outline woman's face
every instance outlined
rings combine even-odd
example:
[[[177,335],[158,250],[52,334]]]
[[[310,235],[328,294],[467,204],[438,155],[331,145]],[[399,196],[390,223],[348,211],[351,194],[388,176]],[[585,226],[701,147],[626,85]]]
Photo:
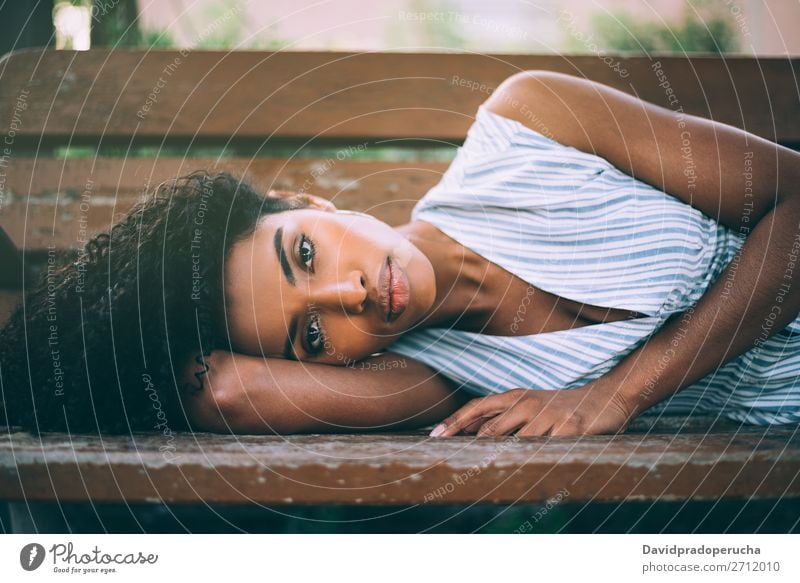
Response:
[[[225,269],[225,281],[228,327],[234,349],[245,353],[340,365],[346,365],[375,353],[389,345],[421,319],[433,304],[436,292],[433,267],[427,257],[403,236],[384,222],[365,215],[337,212],[330,206],[324,209],[314,208],[285,211],[264,216],[251,236],[235,244],[230,250]]]

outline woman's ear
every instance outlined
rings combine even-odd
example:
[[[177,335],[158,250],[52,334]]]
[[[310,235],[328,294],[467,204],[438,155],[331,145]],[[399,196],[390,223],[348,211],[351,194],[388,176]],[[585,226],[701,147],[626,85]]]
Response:
[[[291,191],[277,190],[270,190],[267,195],[268,197],[285,198],[294,198],[302,201],[306,203],[308,207],[328,212],[336,212],[337,208],[332,202],[322,197],[308,193],[300,193]]]

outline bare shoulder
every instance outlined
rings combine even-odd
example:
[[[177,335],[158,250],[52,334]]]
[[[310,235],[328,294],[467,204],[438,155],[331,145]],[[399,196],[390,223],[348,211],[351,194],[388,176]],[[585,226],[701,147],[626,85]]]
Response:
[[[736,127],[648,102],[614,87],[580,77],[549,71],[531,70],[518,73],[506,79],[484,103],[484,107],[497,114],[517,121],[560,143],[603,158],[625,173],[672,195],[733,229],[740,229],[742,212],[741,192],[752,191],[755,206],[749,220],[756,221],[772,208],[777,200],[793,197],[800,174],[797,152]],[[762,172],[749,183],[741,169],[742,159],[753,159],[753,167],[772,168],[781,171]],[[687,150],[691,155],[687,166]]]
[[[512,75],[507,78],[497,87],[483,105],[494,113],[515,119],[521,118],[522,112],[549,94],[551,99],[554,97],[553,93],[577,88],[581,80],[577,77],[557,72],[544,70],[525,70]]]
[[[615,103],[628,97],[622,92],[598,82],[558,72],[542,70],[525,70],[510,76],[501,83],[483,105],[489,111],[518,122],[560,143],[591,152],[595,151],[589,134],[590,126],[597,126],[597,116],[612,109]]]

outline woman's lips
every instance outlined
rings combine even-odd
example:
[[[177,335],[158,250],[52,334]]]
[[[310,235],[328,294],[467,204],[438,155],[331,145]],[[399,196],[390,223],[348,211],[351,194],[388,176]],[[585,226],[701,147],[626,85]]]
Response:
[[[385,321],[390,322],[396,320],[408,306],[410,299],[410,289],[407,276],[404,269],[399,264],[392,262],[391,257],[387,257],[387,260],[382,267],[380,275],[380,290],[379,301]]]
[[[397,319],[404,311],[409,304],[410,296],[409,285],[406,273],[400,265],[391,261],[389,257],[389,269],[391,277],[390,280],[390,309],[389,320],[392,321]]]

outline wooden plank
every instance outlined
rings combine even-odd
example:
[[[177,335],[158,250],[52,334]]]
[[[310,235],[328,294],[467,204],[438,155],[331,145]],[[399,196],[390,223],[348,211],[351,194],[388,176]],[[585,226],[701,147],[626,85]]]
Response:
[[[773,427],[726,433],[628,433],[617,436],[605,436],[474,439],[461,437],[433,440],[422,434],[377,434],[266,436],[245,435],[179,434],[168,440],[162,433],[102,438],[82,435],[46,434],[40,441],[25,433],[7,433],[0,438],[0,499],[21,500],[244,503],[289,504],[387,504],[543,502],[560,493],[569,502],[640,500],[707,500],[723,498],[783,498],[800,496],[800,434],[797,427]]]
[[[0,224],[0,289],[21,287],[22,281],[22,277],[24,269],[22,254],[7,234],[1,223]],[[2,216],[2,203],[0,203],[0,216]]]
[[[21,300],[22,292],[19,290],[0,290],[0,329],[4,325],[13,310]]]
[[[800,106],[797,79],[798,58],[709,57],[701,56],[614,57],[616,70],[594,56],[415,53],[152,51],[97,49],[83,52],[30,49],[9,54],[0,65],[0,132],[6,133],[14,122],[15,139],[35,143],[45,134],[47,143],[74,141],[130,143],[131,139],[160,142],[164,138],[261,141],[271,138],[414,138],[440,140],[462,140],[479,104],[505,77],[524,69],[544,69],[586,76],[658,104],[726,122],[780,143],[800,142]]]
[[[445,162],[405,162],[340,160],[335,156],[326,159],[294,158],[290,160],[263,158],[97,158],[60,160],[49,158],[11,158],[8,169],[6,204],[0,208],[0,222],[18,249],[43,250],[52,244],[59,248],[78,247],[92,234],[105,231],[137,201],[145,190],[166,180],[199,169],[224,170],[249,177],[255,186],[265,192],[271,189],[300,190],[323,196],[333,201],[338,207],[369,212],[389,224],[398,225],[408,221],[412,207],[440,178],[447,166]]]

